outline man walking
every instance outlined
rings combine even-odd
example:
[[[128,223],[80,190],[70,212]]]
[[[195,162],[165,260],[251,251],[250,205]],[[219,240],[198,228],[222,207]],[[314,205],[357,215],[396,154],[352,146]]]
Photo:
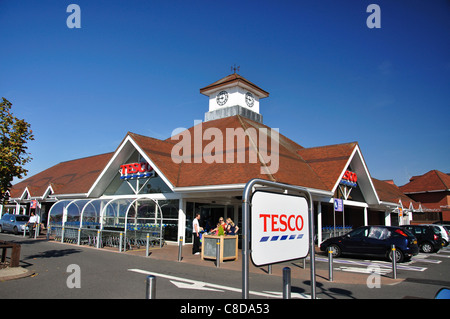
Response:
[[[192,253],[196,255],[200,254],[200,231],[203,229],[199,226],[200,214],[201,213],[196,213],[196,215],[193,221],[193,248]]]

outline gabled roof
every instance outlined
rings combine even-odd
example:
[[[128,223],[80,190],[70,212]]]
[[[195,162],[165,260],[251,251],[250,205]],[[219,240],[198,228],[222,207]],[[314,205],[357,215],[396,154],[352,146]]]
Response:
[[[49,186],[57,194],[79,194],[86,193],[113,153],[107,153],[64,162],[62,162],[56,165],[26,179],[16,184],[11,189],[10,198],[20,198],[26,188],[31,198],[42,197],[47,193]]]
[[[358,173],[358,182],[367,202],[371,204],[379,204],[379,200],[361,153],[356,142],[312,148],[305,148],[267,126],[238,115],[201,123],[165,140],[161,140],[129,132],[118,147],[115,152],[60,163],[13,186],[11,198],[19,198],[26,187],[31,197],[39,197],[49,193],[49,189],[55,194],[79,194],[90,197],[99,197],[117,174],[119,167],[126,162],[135,150],[139,151],[172,190],[187,191],[201,186],[221,188],[227,185],[242,185],[255,177],[319,190],[331,195],[336,189],[346,169],[350,166]],[[189,146],[178,153],[173,150],[184,142]],[[279,139],[276,145],[271,137]]]
[[[405,194],[418,193],[422,193],[432,191],[450,191],[450,176],[444,173],[437,170],[432,170],[420,176],[415,176],[410,179],[410,182],[400,187],[400,188]]]
[[[407,209],[412,208],[415,210],[420,210],[420,204],[409,197],[403,193],[399,187],[392,183],[388,183],[388,182],[372,178],[375,187],[378,195],[381,201],[386,202],[397,204],[401,203],[403,207]]]
[[[343,170],[347,169],[349,159],[353,153],[357,143],[355,142],[349,143],[309,148],[298,150],[298,153],[306,162],[320,177],[326,186],[327,190],[334,191],[336,183],[339,180]]]

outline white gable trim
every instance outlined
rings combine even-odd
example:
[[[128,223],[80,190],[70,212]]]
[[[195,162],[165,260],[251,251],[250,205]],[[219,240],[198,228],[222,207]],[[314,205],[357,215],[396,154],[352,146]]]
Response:
[[[88,192],[86,197],[98,197],[102,196],[104,192],[113,179],[116,175],[120,165],[124,164],[136,149],[141,155],[152,167],[161,179],[167,184],[169,188],[173,191],[174,187],[161,171],[155,164],[147,155],[138,145],[132,138],[130,135],[127,135],[123,142],[116,151]]]
[[[19,199],[20,200],[27,200],[31,198],[30,194],[30,190],[29,192],[28,187],[26,187],[23,192]]]
[[[353,171],[358,175],[358,184],[364,197],[366,202],[370,205],[380,205],[380,200],[374,186],[368,169],[358,145],[356,145],[345,166],[334,186],[332,191],[335,193],[345,172],[351,164]]]

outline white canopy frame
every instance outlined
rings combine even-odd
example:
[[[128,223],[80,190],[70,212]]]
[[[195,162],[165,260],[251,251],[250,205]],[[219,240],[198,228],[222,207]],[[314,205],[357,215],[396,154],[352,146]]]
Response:
[[[160,242],[163,242],[163,217],[162,210],[157,200],[149,196],[129,196],[131,197],[108,198],[61,200],[55,203],[50,210],[47,227],[66,227],[82,229],[92,228],[100,230],[118,230],[123,231],[126,237],[127,232],[132,228],[135,234],[136,231],[145,232],[150,230],[149,224],[158,226],[159,238]],[[148,210],[149,203],[155,208]]]

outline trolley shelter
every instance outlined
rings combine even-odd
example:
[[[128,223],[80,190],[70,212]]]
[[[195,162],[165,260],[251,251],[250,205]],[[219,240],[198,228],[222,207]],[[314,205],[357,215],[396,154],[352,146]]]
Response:
[[[104,199],[61,200],[54,204],[49,212],[47,236],[62,242],[75,243],[79,245],[89,245],[97,247],[115,247],[126,250],[146,245],[148,239],[151,246],[157,245],[161,248],[164,244],[164,228],[162,212],[161,208],[156,200],[149,198],[126,197],[128,198]]]

